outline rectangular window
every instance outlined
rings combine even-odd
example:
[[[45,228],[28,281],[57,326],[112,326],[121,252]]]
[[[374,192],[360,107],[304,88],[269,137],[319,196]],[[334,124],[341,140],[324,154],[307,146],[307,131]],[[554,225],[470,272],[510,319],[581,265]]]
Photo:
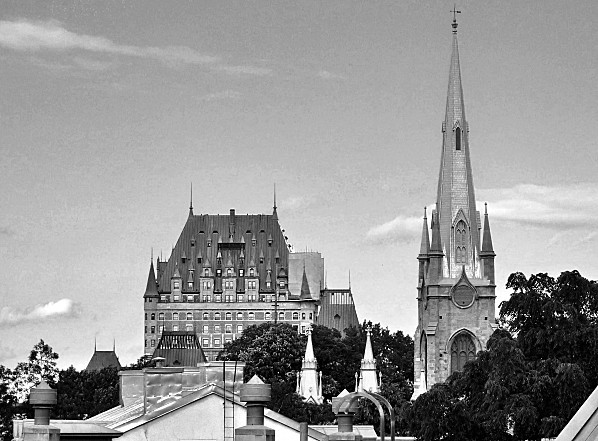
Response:
[[[193,331],[193,324],[188,324],[190,323],[186,324],[186,331]]]
[[[179,330],[179,326],[177,325],[173,325],[173,331],[177,331]]]
[[[244,277],[244,269],[239,269],[239,277]]]
[[[221,269],[217,269],[216,272],[216,276],[219,277],[222,275],[222,271]]]
[[[153,334],[155,333],[155,326],[151,326],[151,330],[150,333]]]
[[[228,302],[233,302],[234,296],[232,295],[225,295],[225,301]]]
[[[161,333],[163,332],[164,328],[163,324],[162,326],[161,324],[158,328],[158,332]]]
[[[216,302],[221,302],[222,300],[221,294],[216,294],[214,297]]]
[[[193,290],[193,282],[188,282],[188,288],[189,290]]]
[[[179,301],[180,296],[177,294],[176,294],[173,296],[174,300],[175,301]]]
[[[225,326],[225,333],[230,333],[228,334],[232,333],[232,325],[228,324],[226,325]]]
[[[209,332],[208,329],[208,325],[203,325],[202,332],[206,334]]]
[[[180,289],[180,285],[179,281],[174,281],[173,284],[173,289],[177,290]]]
[[[151,342],[151,347],[155,347],[155,339],[152,339]]]
[[[228,343],[229,343],[233,340],[229,337],[228,337],[226,338],[225,339],[225,344]]]
[[[160,295],[160,301],[166,301],[166,295]]]
[[[202,338],[202,346],[205,347],[209,347],[209,340],[208,338],[204,338],[203,340]]]
[[[221,339],[214,339],[214,347],[220,347],[221,345]]]
[[[214,333],[219,333],[221,332],[221,328],[220,325],[214,325]]]
[[[244,298],[244,296],[242,295],[237,295],[237,302],[243,302]]]
[[[209,295],[204,295],[203,297],[203,301],[206,302],[211,302],[211,296]]]
[[[239,333],[239,334],[243,332],[243,325],[237,325],[237,333]]]

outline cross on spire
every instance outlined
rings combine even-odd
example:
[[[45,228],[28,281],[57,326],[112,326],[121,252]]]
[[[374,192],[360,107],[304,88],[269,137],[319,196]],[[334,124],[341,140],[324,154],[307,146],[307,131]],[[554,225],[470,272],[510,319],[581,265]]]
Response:
[[[453,21],[452,25],[453,29],[453,33],[457,34],[457,27],[458,25],[456,19],[456,14],[461,13],[461,11],[456,9],[456,4],[454,4],[454,6],[453,10],[449,11],[453,13]]]

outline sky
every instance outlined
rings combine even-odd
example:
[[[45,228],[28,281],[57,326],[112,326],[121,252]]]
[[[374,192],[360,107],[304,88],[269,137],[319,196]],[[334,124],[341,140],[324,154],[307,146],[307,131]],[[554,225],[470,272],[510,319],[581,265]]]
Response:
[[[436,197],[451,46],[452,1],[167,2],[148,0],[55,1],[5,0],[0,5],[0,271],[0,364],[14,368],[42,338],[60,354],[59,367],[84,368],[93,353],[94,338],[100,351],[115,347],[122,364],[134,362],[143,352],[143,301],[151,250],[167,257],[187,218],[191,182],[195,213],[271,213],[275,183],[280,223],[294,249],[320,251],[325,259],[328,287],[347,288],[350,275],[358,316],[413,336],[417,323],[417,259],[424,206],[433,207]],[[594,255],[598,245],[598,144],[594,133],[598,114],[598,3],[589,0],[476,2],[469,0],[459,2],[459,48],[474,181],[479,211],[487,201],[496,255],[497,305],[509,296],[504,284],[511,272],[559,274],[573,268],[589,279],[598,279]]]

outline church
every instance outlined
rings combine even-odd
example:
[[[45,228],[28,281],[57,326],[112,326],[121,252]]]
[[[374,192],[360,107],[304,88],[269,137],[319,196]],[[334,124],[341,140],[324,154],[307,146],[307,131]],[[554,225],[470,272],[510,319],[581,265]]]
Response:
[[[494,254],[487,208],[484,209],[483,222],[476,204],[470,156],[469,125],[466,118],[461,76],[457,35],[457,23],[455,18],[452,23],[453,33],[445,118],[442,124],[442,151],[435,209],[430,214],[430,225],[426,210],[424,214],[420,250],[418,257],[418,284],[417,291],[418,313],[418,326],[414,335],[414,400],[436,383],[443,382],[454,372],[462,370],[465,363],[475,357],[478,351],[485,349],[487,341],[496,328],[495,309],[495,287]]]

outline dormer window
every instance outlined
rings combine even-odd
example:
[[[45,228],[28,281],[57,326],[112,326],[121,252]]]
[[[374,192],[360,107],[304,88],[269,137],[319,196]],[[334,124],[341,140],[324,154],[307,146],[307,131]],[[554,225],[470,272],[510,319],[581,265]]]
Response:
[[[285,289],[285,283],[282,279],[279,283],[279,288],[281,289]]]
[[[207,247],[211,247],[212,241],[211,239],[207,239]]]
[[[188,288],[189,290],[193,290],[193,282],[188,282]]]
[[[266,289],[271,289],[271,283],[270,281],[266,281]]]
[[[210,273],[210,271],[207,267],[205,270],[204,268],[204,275],[205,277],[209,277]]]
[[[249,275],[250,277],[254,277],[254,272],[255,272],[254,268],[250,268],[249,271]]]
[[[180,282],[176,280],[174,281],[173,282],[173,289],[178,290],[180,289]]]
[[[216,268],[216,275],[217,277],[221,277],[222,275],[222,269],[218,268],[217,270]]]
[[[239,277],[244,277],[244,269],[239,269]]]
[[[252,241],[252,246],[255,247],[257,242],[255,238],[253,238]]]
[[[227,277],[231,277],[233,276],[233,272],[232,268],[227,268]]]

